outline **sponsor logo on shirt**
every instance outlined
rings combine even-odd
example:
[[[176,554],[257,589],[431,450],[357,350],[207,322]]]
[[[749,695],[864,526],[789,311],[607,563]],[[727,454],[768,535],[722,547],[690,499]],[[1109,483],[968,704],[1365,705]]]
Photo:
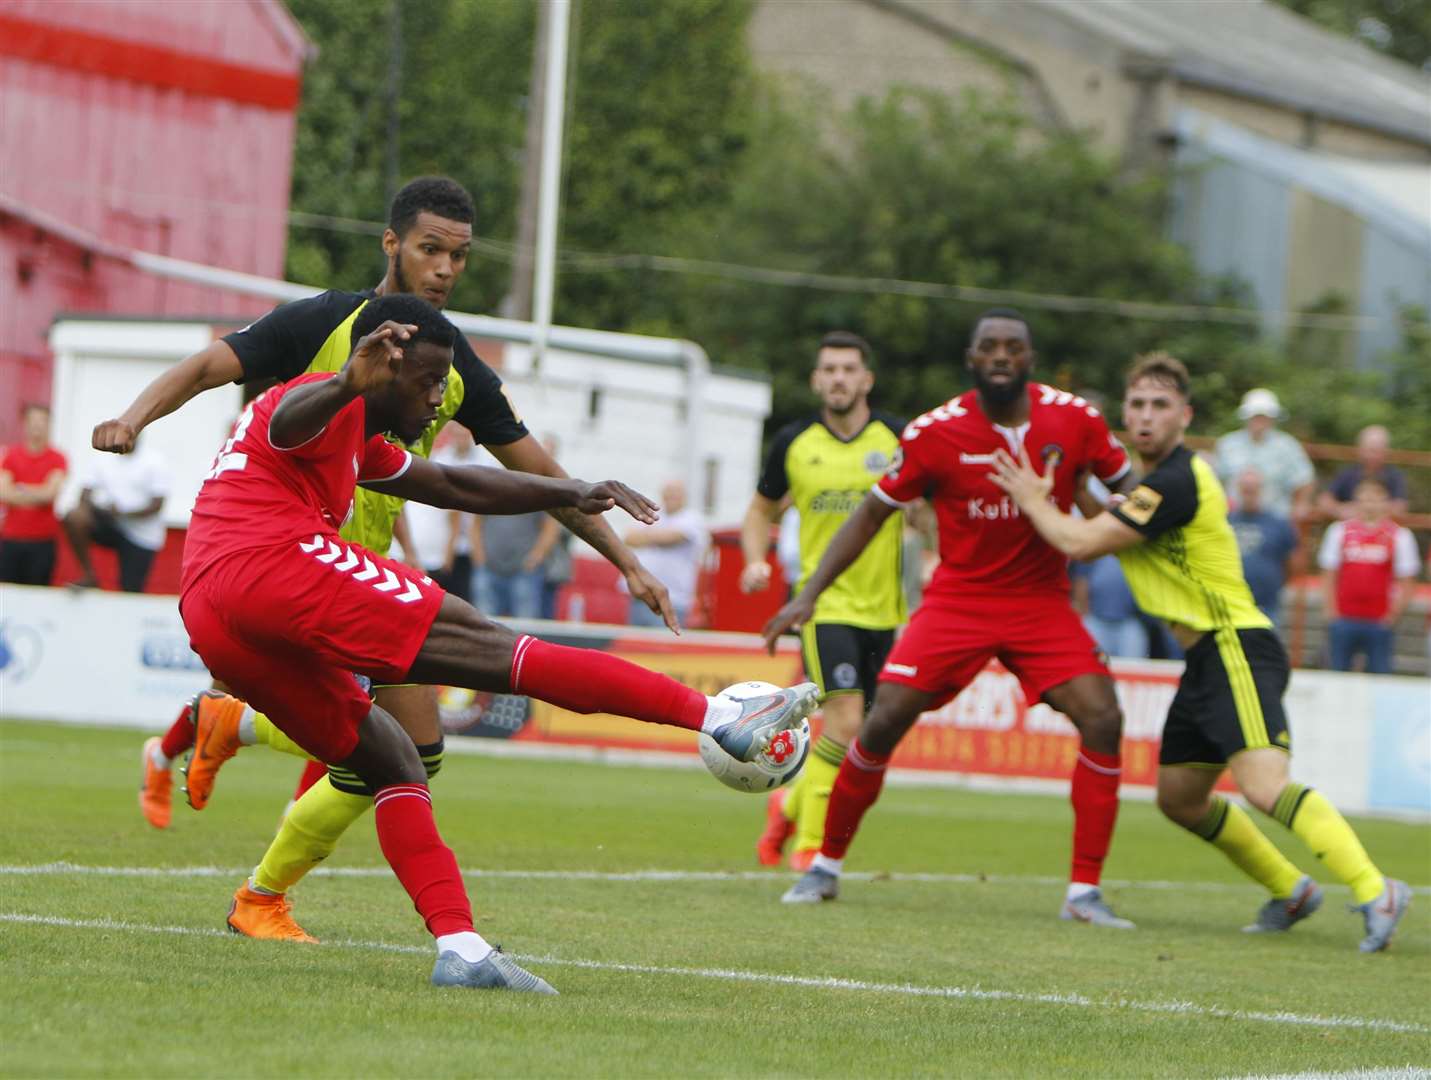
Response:
[[[824,513],[851,514],[859,506],[866,493],[860,491],[834,490],[821,492],[813,498],[810,505],[812,512]]]
[[[1011,519],[1021,517],[1021,513],[1017,505],[1007,495],[996,501],[982,498],[970,498],[967,502],[967,515],[970,520],[980,520],[991,521]]]

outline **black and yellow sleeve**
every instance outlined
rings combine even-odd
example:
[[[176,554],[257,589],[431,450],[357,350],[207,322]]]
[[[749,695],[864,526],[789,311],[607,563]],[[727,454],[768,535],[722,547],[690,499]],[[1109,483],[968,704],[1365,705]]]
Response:
[[[1110,513],[1148,539],[1153,539],[1172,529],[1186,525],[1192,520],[1198,508],[1197,482],[1192,469],[1192,453],[1184,446],[1179,446],[1130,493],[1125,500],[1110,508]]]

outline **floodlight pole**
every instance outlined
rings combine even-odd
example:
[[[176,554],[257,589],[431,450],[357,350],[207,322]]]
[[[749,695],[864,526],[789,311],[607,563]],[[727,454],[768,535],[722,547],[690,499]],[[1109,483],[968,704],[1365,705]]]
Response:
[[[539,197],[537,249],[534,270],[534,321],[536,330],[532,345],[534,370],[540,369],[552,325],[557,225],[560,188],[564,119],[568,29],[570,10],[570,0],[538,0],[549,5],[547,24],[549,33],[546,54],[546,75]]]

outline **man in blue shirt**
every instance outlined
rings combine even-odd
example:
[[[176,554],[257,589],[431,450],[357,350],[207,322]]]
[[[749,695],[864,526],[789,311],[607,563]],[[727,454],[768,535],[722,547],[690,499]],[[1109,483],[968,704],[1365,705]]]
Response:
[[[1237,476],[1233,500],[1235,508],[1228,516],[1241,553],[1244,574],[1258,608],[1276,624],[1281,590],[1285,582],[1289,560],[1298,543],[1297,533],[1287,518],[1262,508],[1262,476],[1255,468],[1246,468]]]

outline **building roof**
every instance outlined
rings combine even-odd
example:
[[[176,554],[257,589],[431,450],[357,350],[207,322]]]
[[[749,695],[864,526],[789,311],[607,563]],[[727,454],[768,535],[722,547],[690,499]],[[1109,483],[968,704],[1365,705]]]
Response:
[[[1431,75],[1380,53],[1351,38],[1330,31],[1270,0],[1029,0],[1054,16],[1115,43],[1127,51],[1126,66],[1166,70],[1182,81],[1272,103],[1431,146]]]

